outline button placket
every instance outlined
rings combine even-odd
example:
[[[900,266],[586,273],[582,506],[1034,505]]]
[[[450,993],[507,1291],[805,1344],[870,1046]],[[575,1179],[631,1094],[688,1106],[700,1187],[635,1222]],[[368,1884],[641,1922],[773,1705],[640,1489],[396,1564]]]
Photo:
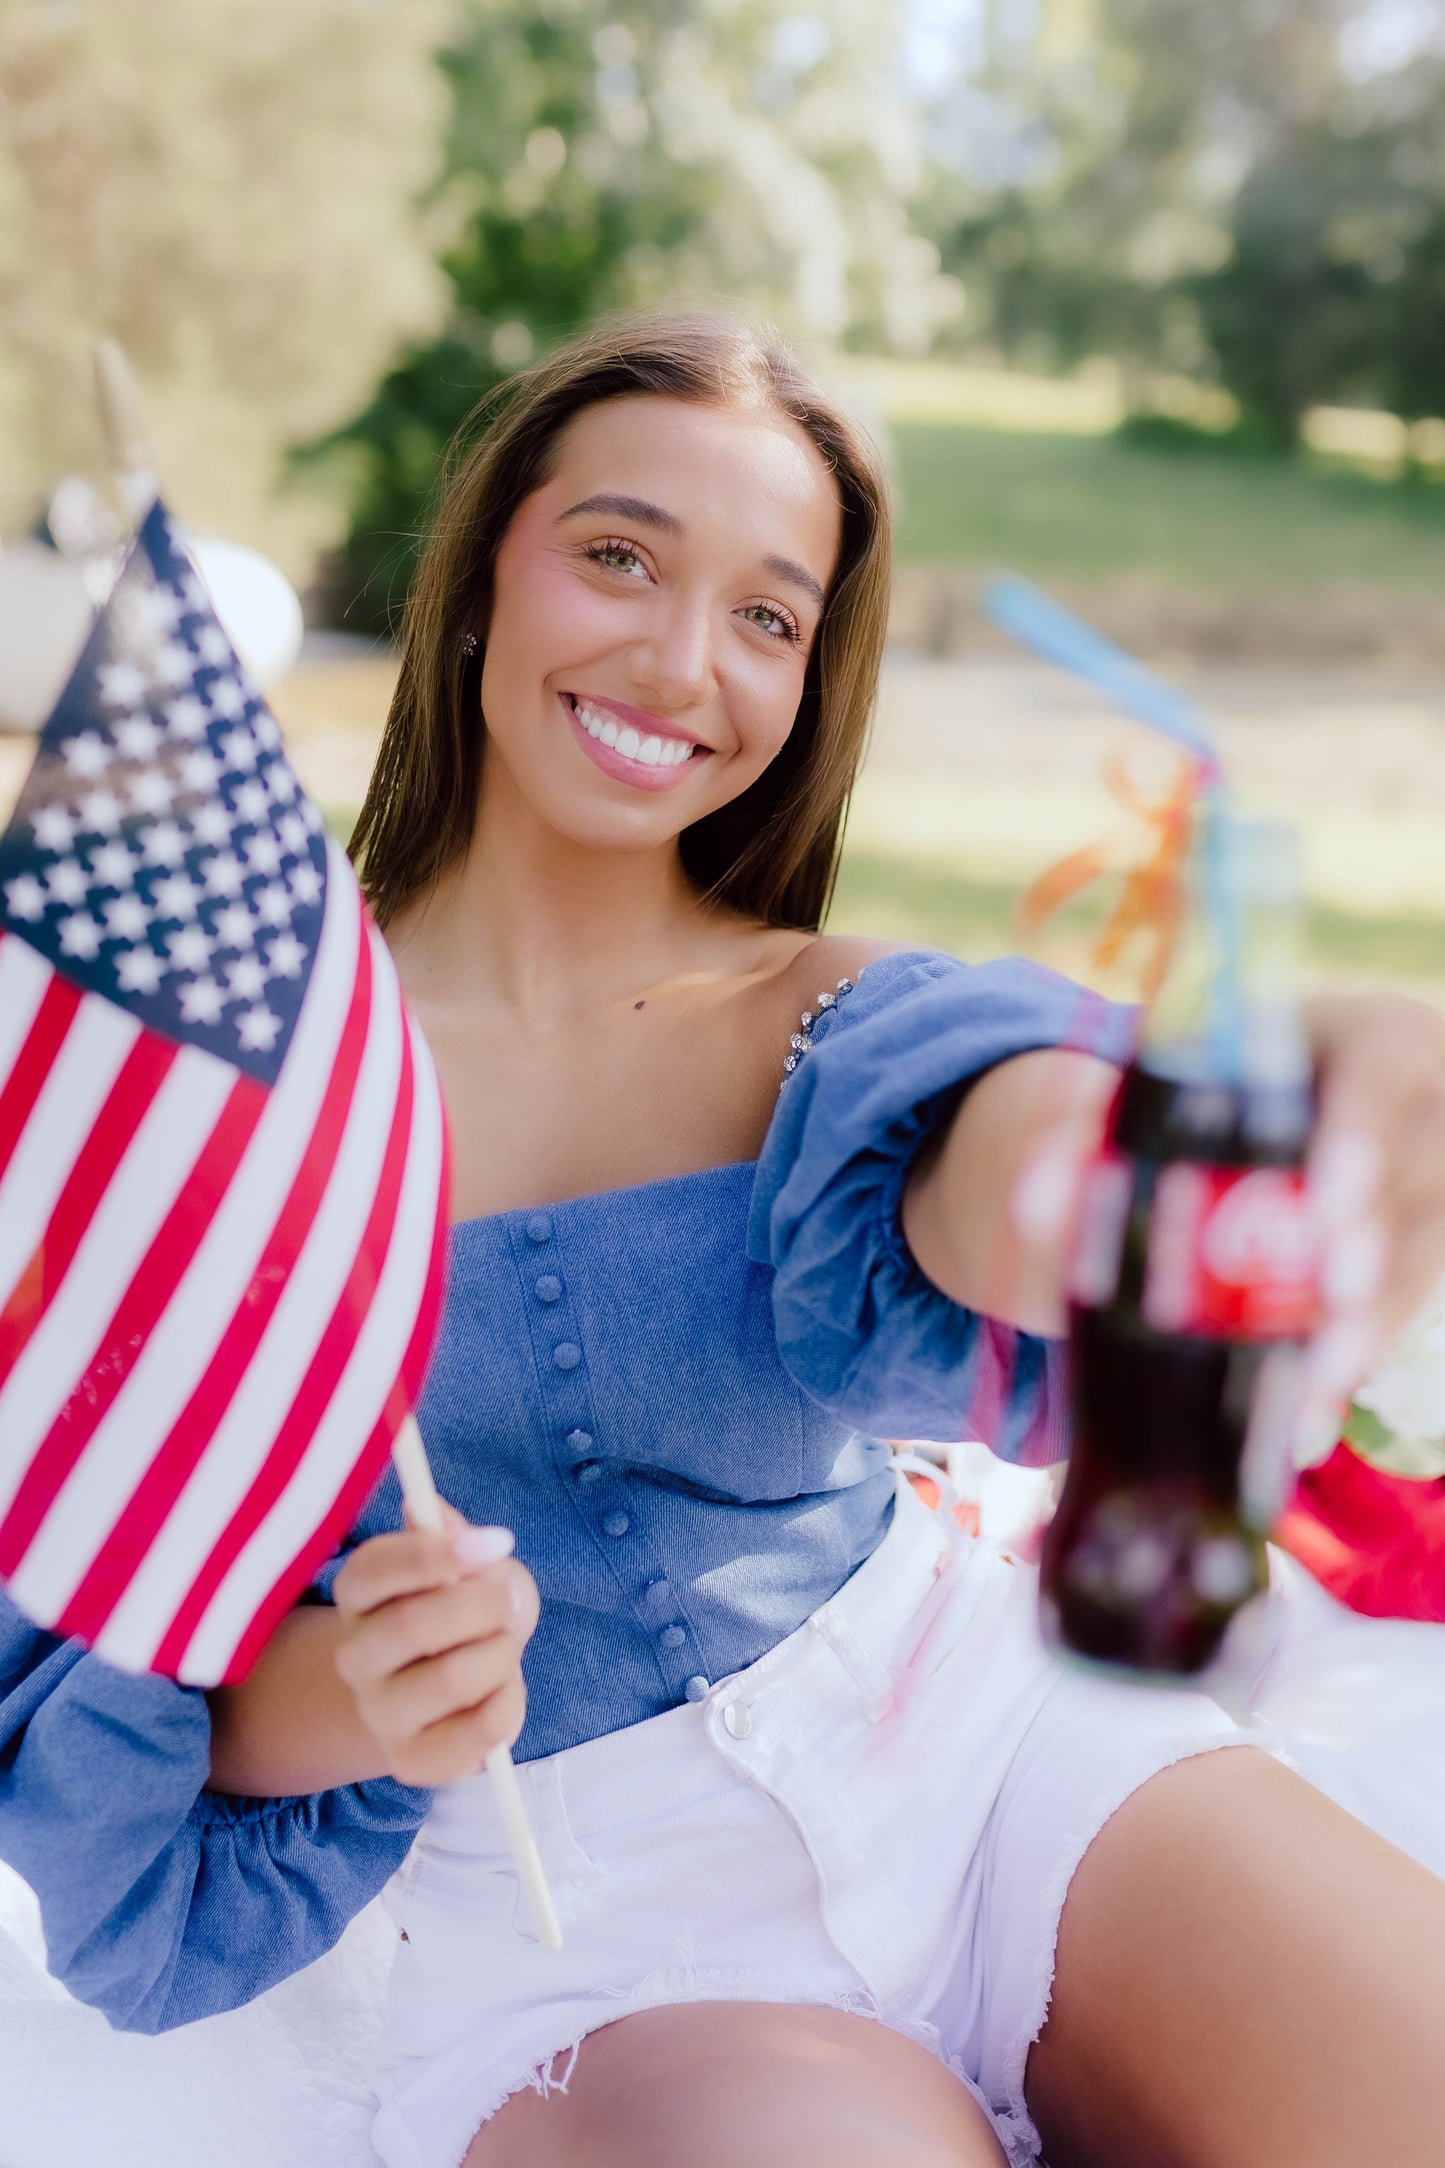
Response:
[[[629,1604],[638,1629],[646,1639],[666,1692],[676,1701],[704,1699],[710,1683],[697,1668],[698,1653],[688,1626],[678,1618],[676,1599],[641,1525],[626,1479],[608,1459],[608,1440],[598,1429],[590,1395],[585,1338],[561,1255],[557,1216],[539,1210],[512,1221],[513,1258],[522,1286],[558,1479],[595,1541]]]

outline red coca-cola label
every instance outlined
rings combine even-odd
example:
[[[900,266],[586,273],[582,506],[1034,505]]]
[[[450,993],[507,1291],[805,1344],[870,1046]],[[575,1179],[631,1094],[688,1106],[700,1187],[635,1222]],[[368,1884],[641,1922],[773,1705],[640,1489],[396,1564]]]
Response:
[[[1318,1314],[1320,1246],[1302,1169],[1172,1162],[1158,1171],[1151,1206],[1142,1305],[1145,1322],[1157,1331],[1249,1340],[1305,1337],[1313,1328]]]

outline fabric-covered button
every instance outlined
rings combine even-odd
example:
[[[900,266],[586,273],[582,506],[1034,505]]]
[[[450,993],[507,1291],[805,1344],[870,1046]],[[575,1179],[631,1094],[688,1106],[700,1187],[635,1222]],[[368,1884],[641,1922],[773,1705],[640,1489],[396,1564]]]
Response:
[[[659,1637],[662,1646],[667,1649],[675,1649],[682,1646],[687,1638],[685,1628],[676,1624],[671,1624],[664,1628]]]
[[[566,1372],[575,1368],[581,1360],[581,1350],[575,1343],[565,1341],[554,1346],[553,1360],[556,1367],[561,1371]]]
[[[589,1484],[594,1483],[602,1473],[599,1462],[583,1462],[576,1470],[576,1478],[580,1484]]]
[[[552,1232],[552,1221],[546,1213],[537,1213],[528,1218],[525,1227],[526,1235],[533,1243],[541,1244],[550,1239]]]
[[[692,1703],[696,1703],[705,1698],[709,1690],[709,1681],[703,1675],[695,1675],[687,1680],[684,1689],[685,1698]]]
[[[750,1736],[753,1726],[751,1710],[745,1702],[735,1701],[728,1704],[723,1714],[723,1722],[730,1736],[738,1741]]]
[[[565,1442],[573,1451],[581,1453],[589,1450],[593,1443],[593,1435],[580,1428],[575,1428],[567,1434]]]
[[[602,1524],[603,1530],[610,1537],[619,1538],[626,1535],[630,1527],[630,1518],[625,1512],[615,1511],[605,1515]]]
[[[555,1274],[542,1274],[535,1283],[535,1291],[539,1299],[546,1303],[554,1303],[560,1298],[562,1291],[562,1283]]]

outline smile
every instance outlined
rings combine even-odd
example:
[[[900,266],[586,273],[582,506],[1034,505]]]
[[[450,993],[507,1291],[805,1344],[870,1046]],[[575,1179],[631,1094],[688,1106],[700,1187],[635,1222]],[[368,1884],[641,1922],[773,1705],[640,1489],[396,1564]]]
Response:
[[[560,696],[574,733],[588,756],[609,776],[644,789],[666,789],[679,782],[695,755],[705,756],[710,749],[673,734],[639,728],[626,711],[587,695],[564,693]]]

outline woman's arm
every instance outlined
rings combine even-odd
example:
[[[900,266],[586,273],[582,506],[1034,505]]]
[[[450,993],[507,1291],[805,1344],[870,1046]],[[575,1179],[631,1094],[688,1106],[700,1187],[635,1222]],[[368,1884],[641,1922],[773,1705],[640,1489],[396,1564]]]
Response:
[[[209,1790],[242,1796],[285,1797],[326,1791],[387,1773],[411,1785],[430,1786],[474,1772],[494,1746],[517,1737],[525,1707],[520,1654],[537,1621],[537,1597],[530,1575],[512,1558],[507,1531],[465,1528],[459,1518],[448,1534],[413,1531],[374,1538],[354,1551],[335,1582],[335,1607],[305,1604],[288,1615],[243,1683],[211,1692],[212,1742]]]
[[[1310,1391],[1326,1433],[1339,1417],[1336,1402],[1364,1377],[1387,1336],[1418,1308],[1445,1267],[1445,1019],[1425,1003],[1385,996],[1319,996],[1304,1005],[1320,1101],[1309,1174],[1324,1246],[1322,1279],[1328,1322],[1312,1349]],[[904,1192],[901,1227],[914,1259],[931,1281],[961,1304],[1035,1333],[1056,1337],[1066,1328],[1065,1265],[1080,1172],[1101,1138],[1118,1071],[1105,1060],[1063,1049],[1024,1054],[999,1063],[970,1087],[951,1123],[922,1157]]]
[[[919,1268],[942,1291],[967,1308],[1034,1334],[1056,1338],[1065,1331],[1064,1252],[1077,1172],[1099,1141],[1120,1073],[1114,1065],[1091,1055],[1060,1048],[1026,1053],[996,1065],[971,1086],[952,1121],[924,1153],[905,1190],[901,1215],[904,1236]]]

